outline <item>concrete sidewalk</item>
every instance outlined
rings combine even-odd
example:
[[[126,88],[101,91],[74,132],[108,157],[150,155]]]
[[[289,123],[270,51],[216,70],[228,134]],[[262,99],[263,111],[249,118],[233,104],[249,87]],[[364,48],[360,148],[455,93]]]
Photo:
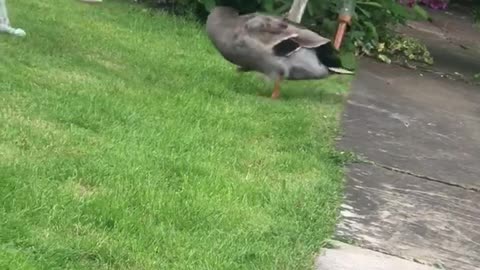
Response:
[[[341,246],[336,256],[331,252],[318,258],[318,269],[425,269],[426,265],[442,269],[463,270],[480,269],[480,86],[471,83],[445,79],[435,74],[425,73],[363,59],[346,107],[343,123],[344,135],[341,141],[341,148],[354,152],[370,162],[354,164],[347,168],[346,197],[336,235],[337,239],[351,242],[370,251],[357,251],[351,246]],[[455,21],[461,29],[456,32],[449,20],[453,18],[448,14],[435,14],[438,24],[417,23],[405,31],[411,35],[422,38],[431,49],[437,61],[434,69],[439,72],[456,72],[467,77],[480,72],[480,32],[475,30],[469,31],[466,22]],[[408,267],[394,262],[399,258],[403,258]],[[342,266],[338,263],[343,258],[351,260]],[[449,25],[449,31],[437,25]],[[374,251],[380,251],[375,255],[364,255]],[[462,32],[469,37],[462,38]]]

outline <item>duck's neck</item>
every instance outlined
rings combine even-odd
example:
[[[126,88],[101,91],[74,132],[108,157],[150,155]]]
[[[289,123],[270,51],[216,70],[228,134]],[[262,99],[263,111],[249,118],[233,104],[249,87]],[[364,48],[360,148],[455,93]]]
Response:
[[[232,8],[228,7],[215,7],[211,12],[207,20],[207,31],[212,37],[216,36],[223,35],[227,32],[231,32],[236,25],[239,15],[238,11]]]
[[[239,13],[234,9],[227,7],[215,7],[212,11],[208,17],[207,22],[207,31],[208,35],[215,45],[223,48],[226,44],[225,43],[231,42],[234,34],[234,31],[238,24]]]

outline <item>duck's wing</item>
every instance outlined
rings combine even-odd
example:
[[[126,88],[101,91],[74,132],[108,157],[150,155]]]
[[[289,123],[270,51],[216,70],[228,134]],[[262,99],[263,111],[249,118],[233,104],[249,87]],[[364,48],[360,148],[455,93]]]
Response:
[[[294,24],[283,18],[255,13],[256,14],[244,15],[243,20],[243,30],[245,34],[245,41],[251,43],[251,45],[256,46],[269,51],[278,56],[288,56],[297,50],[302,47],[307,48],[312,48],[319,47],[332,41],[321,36],[316,33],[301,26]]]

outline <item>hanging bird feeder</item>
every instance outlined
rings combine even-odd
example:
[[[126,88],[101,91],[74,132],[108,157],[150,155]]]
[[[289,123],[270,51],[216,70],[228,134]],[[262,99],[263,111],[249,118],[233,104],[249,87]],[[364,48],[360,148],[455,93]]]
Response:
[[[340,0],[339,2],[338,0],[339,6],[339,15],[338,19],[339,23],[337,31],[335,37],[334,42],[334,46],[338,51],[340,48],[346,31],[347,25],[351,24],[352,17],[354,13],[355,9],[355,0]]]

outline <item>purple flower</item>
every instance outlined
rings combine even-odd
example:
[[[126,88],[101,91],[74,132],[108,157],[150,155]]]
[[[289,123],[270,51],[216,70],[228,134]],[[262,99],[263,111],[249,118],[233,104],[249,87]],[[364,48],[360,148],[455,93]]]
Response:
[[[448,4],[448,0],[421,0],[422,3],[427,6],[433,9],[437,9],[435,10],[442,9],[446,9]]]
[[[437,10],[442,9],[446,9],[448,4],[449,0],[399,0],[400,3],[408,6],[411,7],[415,4],[417,3],[422,4],[430,8]]]
[[[400,3],[409,6],[407,7],[412,7],[417,1],[418,0],[399,0]]]

